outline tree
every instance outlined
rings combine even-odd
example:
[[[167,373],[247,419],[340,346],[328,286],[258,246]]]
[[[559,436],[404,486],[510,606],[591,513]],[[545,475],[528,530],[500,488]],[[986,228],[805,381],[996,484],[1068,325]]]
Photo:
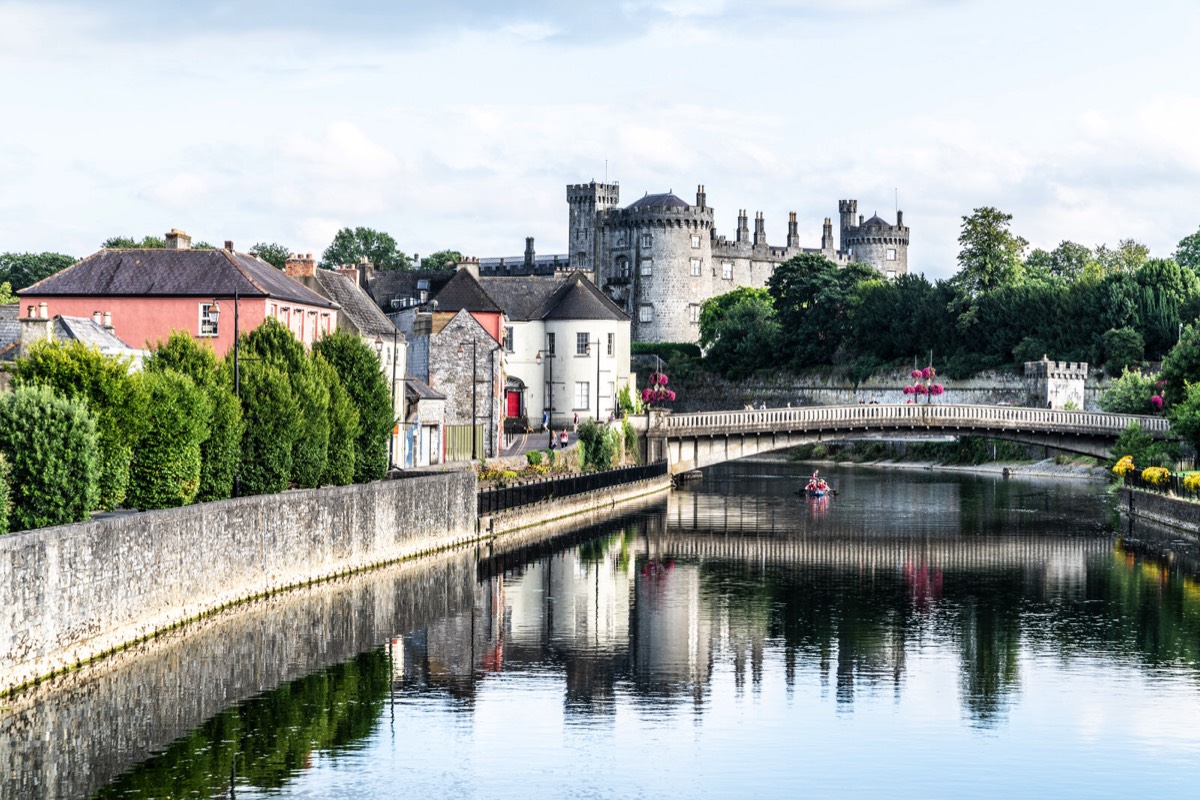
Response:
[[[262,260],[280,270],[286,269],[286,263],[292,251],[286,246],[278,243],[255,243],[249,252]]]
[[[166,245],[164,237],[148,235],[139,240],[130,237],[116,236],[107,239],[100,245],[104,249],[164,249]]]
[[[1028,243],[1024,238],[1014,235],[1008,230],[1013,216],[991,207],[976,208],[971,216],[964,216],[959,242],[962,248],[957,256],[960,270],[956,278],[966,294],[973,296],[992,288],[1015,283],[1020,276],[1023,255]]]
[[[1144,346],[1143,337],[1134,329],[1127,327],[1117,329],[1109,329],[1102,335],[1106,369],[1110,375],[1118,371],[1125,371],[1130,367],[1141,363],[1144,356]]]
[[[13,291],[9,282],[5,281],[6,282],[0,282],[0,305],[5,305],[17,303],[19,299]]]
[[[1,452],[0,454],[0,535],[6,534],[9,529],[9,510],[10,506],[9,495],[9,470],[7,462]]]
[[[223,369],[212,348],[207,342],[199,342],[183,331],[174,331],[165,342],[159,342],[144,363],[146,372],[174,371],[189,377],[206,397],[211,409],[210,423],[200,451],[201,463],[200,485],[195,500],[199,502],[227,499],[232,495],[233,484],[240,465],[242,439],[244,434],[241,404],[232,392],[231,369]]]
[[[331,244],[324,252],[319,267],[327,269],[333,269],[343,264],[356,265],[365,257],[377,270],[387,270],[410,269],[412,265],[409,257],[398,249],[396,241],[389,234],[366,227],[343,228],[337,232]]]
[[[1168,408],[1184,400],[1187,390],[1187,384],[1200,382],[1200,328],[1195,324],[1188,324],[1183,326],[1178,342],[1167,354],[1162,363],[1160,378],[1164,383],[1162,395]]]
[[[314,365],[329,394],[329,439],[325,471],[320,482],[325,485],[346,485],[354,481],[356,442],[360,433],[360,417],[349,394],[343,385],[336,371],[325,358],[318,354],[314,358]]]
[[[366,482],[383,478],[387,470],[387,442],[395,421],[387,380],[382,372],[379,356],[360,337],[344,331],[337,331],[321,338],[314,346],[314,352],[325,358],[337,373],[360,416],[360,430],[356,441],[354,481]]]
[[[1047,267],[1050,274],[1055,277],[1073,281],[1083,275],[1089,264],[1093,263],[1095,259],[1091,249],[1083,245],[1064,239],[1054,250],[1047,254]],[[1029,259],[1033,259],[1032,252]]]
[[[1172,257],[1179,264],[1196,272],[1200,272],[1200,230],[1180,240]]]
[[[727,310],[710,330],[711,344],[705,356],[705,362],[716,372],[731,380],[743,379],[759,369],[772,367],[776,362],[776,351],[780,328],[770,296],[763,290],[750,290],[756,294],[748,296]],[[710,301],[706,302],[704,308],[708,308]]]
[[[440,250],[422,259],[420,265],[420,269],[425,270],[438,270],[452,268],[464,259],[462,253],[456,250]]]
[[[620,440],[615,429],[587,418],[578,426],[578,438],[580,449],[580,465],[582,469],[599,471],[612,468],[619,450]]]
[[[142,510],[169,508],[190,504],[195,500],[201,485],[201,444],[209,435],[211,407],[202,390],[187,376],[172,370],[164,370],[141,373],[146,399],[147,429],[136,445],[130,468],[129,505]]]
[[[98,507],[111,511],[123,502],[127,491],[133,447],[145,429],[144,398],[137,383],[130,377],[130,360],[104,356],[98,349],[78,341],[66,342],[42,341],[34,344],[28,356],[14,363],[13,382],[15,386],[43,385],[51,387],[62,396],[83,401],[96,421],[100,463]]]
[[[1095,254],[1095,260],[1105,274],[1121,273],[1134,274],[1149,258],[1149,248],[1133,239],[1120,240],[1116,248],[1109,248],[1103,244],[1096,247]]]
[[[10,467],[11,530],[25,530],[86,520],[97,504],[97,483],[100,469],[95,422],[83,400],[64,398],[48,386],[21,386],[11,393],[0,395],[0,450]]]
[[[285,372],[273,363],[261,361],[248,361],[241,365],[240,395],[243,409],[244,431],[242,442],[241,491],[246,495],[276,493],[287,489],[292,470],[292,457],[295,440],[299,430],[300,407]]]
[[[0,282],[10,284],[11,291],[18,292],[76,263],[76,259],[71,256],[58,253],[45,252],[41,253],[8,253],[0,253]]]
[[[847,340],[851,326],[851,311],[854,300],[862,290],[861,284],[884,279],[870,266],[854,263],[839,267],[819,254],[802,254],[777,267],[768,282],[768,290],[773,299],[780,330],[780,354],[788,353],[793,367],[806,368],[814,365],[832,363],[833,355]]]
[[[699,320],[699,343],[702,349],[707,350],[717,339],[720,327],[732,309],[744,302],[757,300],[773,307],[773,301],[769,292],[764,288],[740,287],[727,293],[707,299],[702,305]]]
[[[1099,404],[1104,411],[1114,413],[1145,414],[1153,412],[1151,397],[1157,395],[1154,380],[1138,371],[1126,369],[1101,396]]]
[[[1196,450],[1200,452],[1200,381],[1187,384],[1183,398],[1170,409],[1169,414],[1173,432],[1179,435]]]

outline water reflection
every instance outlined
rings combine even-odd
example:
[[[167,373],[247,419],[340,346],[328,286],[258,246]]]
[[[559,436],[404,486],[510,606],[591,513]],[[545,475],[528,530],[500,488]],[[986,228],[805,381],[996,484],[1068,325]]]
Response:
[[[73,718],[89,720],[72,742],[91,758],[80,758],[51,734],[50,751],[0,738],[0,763],[17,767],[5,793],[58,781],[49,796],[79,796],[126,771],[98,797],[208,796],[235,781],[240,791],[322,794],[304,781],[322,764],[354,763],[358,793],[372,794],[402,771],[415,789],[431,779],[380,741],[476,725],[489,701],[526,705],[555,694],[565,724],[602,739],[630,709],[651,729],[677,730],[682,711],[696,730],[721,729],[723,747],[748,747],[741,757],[753,763],[764,744],[746,725],[746,708],[781,716],[786,729],[815,725],[825,705],[849,724],[871,726],[883,701],[905,720],[928,720],[931,690],[953,692],[964,729],[1000,733],[1013,725],[1014,712],[1054,685],[1056,702],[1103,702],[1097,671],[1116,671],[1196,709],[1200,680],[1200,563],[1194,542],[1149,526],[1121,527],[1103,493],[1078,484],[845,470],[831,475],[838,496],[818,503],[796,495],[798,468],[784,463],[731,464],[651,508],[537,547],[488,554],[461,553],[431,565],[380,572],[244,612],[165,650],[29,701],[0,721],[6,732],[35,738]],[[105,757],[103,725],[134,718],[142,735]],[[184,714],[157,716],[174,692],[197,696]],[[468,782],[470,767],[440,763],[433,773]],[[529,752],[523,756],[552,775],[556,756]],[[884,736],[887,725],[853,729],[865,740]],[[86,781],[53,765],[83,764]],[[1195,754],[1200,741],[1176,740]],[[953,720],[936,729],[953,738]],[[627,743],[635,760],[642,745]]]

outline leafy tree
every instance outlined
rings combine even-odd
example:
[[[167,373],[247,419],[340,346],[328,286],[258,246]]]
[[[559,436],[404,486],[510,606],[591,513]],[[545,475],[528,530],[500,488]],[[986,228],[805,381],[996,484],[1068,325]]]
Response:
[[[162,249],[166,247],[165,238],[158,236],[148,235],[139,240],[129,237],[121,236],[109,237],[100,246],[105,249]]]
[[[1064,240],[1052,251],[1048,255],[1047,266],[1050,274],[1055,277],[1073,281],[1083,275],[1089,264],[1093,263],[1095,258],[1091,249],[1083,245],[1068,240]]]
[[[299,431],[300,408],[286,373],[274,363],[263,361],[248,361],[241,366],[240,396],[243,410],[244,432],[242,439],[241,493],[245,495],[276,493],[286,489],[293,470],[292,460],[295,439]]]
[[[590,419],[581,422],[578,429],[581,468],[588,470],[606,470],[612,468],[619,450],[620,442],[616,430]]]
[[[208,342],[199,342],[183,331],[174,331],[165,342],[159,342],[144,363],[144,369],[149,372],[174,371],[189,377],[204,394],[212,411],[206,437],[201,443],[201,472],[199,489],[195,498],[198,503],[229,498],[232,494],[234,480],[239,468],[241,456],[241,442],[244,435],[241,404],[233,394],[230,370],[224,370]]]
[[[840,268],[819,254],[802,254],[777,267],[768,282],[768,289],[773,299],[780,330],[780,352],[790,354],[792,366],[799,368],[831,363],[835,352],[847,337],[851,323],[850,310],[862,282],[881,281],[883,276],[867,265],[852,263]]]
[[[295,421],[297,432],[293,445],[291,481],[303,489],[318,486],[325,471],[329,437],[329,392],[317,374],[303,344],[274,318],[270,318],[244,338],[244,348],[266,362],[276,364],[286,374],[299,407],[299,416]]]
[[[1194,271],[1200,272],[1200,230],[1180,240],[1172,257],[1177,263]]]
[[[292,251],[287,246],[276,243],[255,243],[249,252],[262,260],[280,270],[286,269],[286,262]]]
[[[98,497],[97,482],[100,471],[95,421],[82,400],[64,398],[47,385],[18,387],[10,394],[0,395],[0,450],[10,467],[11,530],[23,530],[86,520],[96,505]]]
[[[323,356],[316,354],[314,358],[314,366],[329,394],[329,439],[325,469],[320,482],[326,485],[344,485],[354,482],[355,447],[360,431],[359,413],[336,371]]]
[[[1186,395],[1188,383],[1200,382],[1200,328],[1195,324],[1188,324],[1183,326],[1179,341],[1167,354],[1162,363],[1160,377],[1164,384],[1162,395],[1168,408],[1183,401]]]
[[[422,259],[420,263],[420,269],[425,270],[438,270],[452,268],[464,259],[462,253],[456,250],[440,250]]]
[[[1179,435],[1193,448],[1200,452],[1200,381],[1187,383],[1183,399],[1170,408],[1169,415],[1173,432]]]
[[[18,292],[76,263],[76,259],[71,256],[58,253],[45,252],[41,253],[8,253],[0,253],[0,282],[8,283],[13,292]]]
[[[387,381],[382,372],[379,356],[360,337],[344,331],[337,331],[323,337],[314,345],[314,352],[325,358],[337,373],[360,416],[360,428],[356,442],[354,478],[355,482],[366,482],[383,478],[387,469],[387,444],[394,422],[392,404]]]
[[[727,293],[706,300],[701,307],[699,322],[699,343],[702,349],[708,349],[718,338],[718,328],[733,308],[744,302],[756,300],[772,305],[773,301],[769,292],[764,288],[740,287]]]
[[[8,533],[10,500],[9,499],[9,471],[8,464],[1,452],[0,455],[0,535]]]
[[[958,257],[960,269],[956,279],[966,294],[972,296],[989,289],[1014,283],[1020,278],[1023,255],[1028,242],[1023,238],[1008,231],[1013,215],[1004,213],[992,207],[982,207],[974,210],[972,215],[963,217],[962,229],[958,240],[961,247]]]
[[[1112,449],[1113,457],[1113,464],[1125,455],[1131,456],[1138,469],[1150,466],[1171,466],[1179,457],[1179,447],[1177,443],[1156,440],[1144,431],[1138,423],[1134,422],[1129,425],[1118,438]]]
[[[364,256],[378,270],[410,269],[412,266],[410,258],[399,249],[395,239],[386,233],[365,227],[343,228],[338,231],[329,247],[323,252],[320,267],[330,270],[344,264],[357,265]]]
[[[1116,248],[1110,248],[1102,244],[1095,249],[1095,260],[1103,273],[1108,274],[1120,273],[1133,274],[1149,259],[1149,248],[1133,239],[1120,240]]]
[[[780,329],[770,296],[760,289],[757,294],[746,298],[726,311],[715,325],[715,331],[711,330],[712,342],[704,360],[713,370],[729,379],[736,380],[746,377],[756,370],[773,366],[777,361],[775,351]]]
[[[0,305],[5,305],[17,303],[19,299],[13,291],[10,283],[6,281],[4,282],[0,282]]]
[[[201,444],[209,435],[209,424],[212,408],[202,390],[187,376],[172,370],[143,372],[141,378],[147,400],[146,409],[148,428],[135,447],[130,469],[131,480],[127,500],[131,506],[143,510],[178,507],[194,502],[200,488],[202,467]]]
[[[1104,363],[1110,374],[1120,371],[1125,371],[1130,367],[1141,363],[1144,356],[1144,345],[1142,336],[1134,329],[1127,327],[1117,329],[1110,329],[1105,332],[1102,337],[1105,359]]]
[[[1154,380],[1138,371],[1126,369],[1101,396],[1099,403],[1104,411],[1115,413],[1146,414],[1153,410],[1150,398],[1156,394]]]
[[[99,491],[99,508],[110,510],[123,502],[128,484],[133,445],[143,434],[146,422],[140,388],[129,374],[130,360],[105,356],[95,347],[78,342],[41,341],[34,344],[27,358],[18,359],[14,366],[13,382],[15,386],[47,385],[64,397],[83,400],[96,420],[100,460]]]

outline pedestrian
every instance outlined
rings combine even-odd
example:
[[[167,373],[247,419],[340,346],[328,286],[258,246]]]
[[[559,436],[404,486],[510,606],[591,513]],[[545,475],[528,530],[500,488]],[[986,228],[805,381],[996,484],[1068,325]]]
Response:
[[[579,419],[578,414],[576,411],[573,418],[573,427],[576,432],[578,431]]]
[[[549,411],[544,410],[543,414],[542,423],[542,429],[546,431],[549,427]]]
[[[565,449],[568,445],[568,434],[565,428],[560,432],[560,448]]]
[[[550,431],[549,445],[549,449],[553,450],[556,446],[556,436],[553,430]]]

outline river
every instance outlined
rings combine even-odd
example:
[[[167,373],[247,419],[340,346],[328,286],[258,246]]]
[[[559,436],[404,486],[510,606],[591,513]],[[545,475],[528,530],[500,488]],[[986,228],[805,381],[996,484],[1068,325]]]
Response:
[[[276,596],[234,610],[0,703],[0,755],[5,797],[694,797],[1116,797],[1191,794],[1200,779],[1200,567],[1194,540],[1120,519],[1102,486],[1083,482],[837,467],[826,474],[837,495],[815,501],[795,494],[810,466],[747,459],[717,467],[660,501],[533,548],[462,551]]]

